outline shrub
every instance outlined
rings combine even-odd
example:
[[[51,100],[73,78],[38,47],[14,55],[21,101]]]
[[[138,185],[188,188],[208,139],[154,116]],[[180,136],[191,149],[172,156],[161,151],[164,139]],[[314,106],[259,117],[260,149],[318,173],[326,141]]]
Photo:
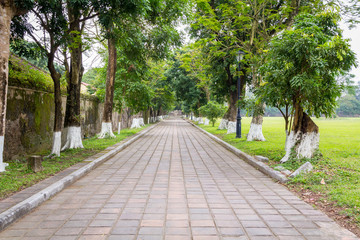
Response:
[[[226,108],[225,106],[212,101],[209,101],[208,103],[200,108],[199,107],[200,114],[208,118],[212,124],[213,127],[215,125],[216,119],[223,116],[226,110]]]

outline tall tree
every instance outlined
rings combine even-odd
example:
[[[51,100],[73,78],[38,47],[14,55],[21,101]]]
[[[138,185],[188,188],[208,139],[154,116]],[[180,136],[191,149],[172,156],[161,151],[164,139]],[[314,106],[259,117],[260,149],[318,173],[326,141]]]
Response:
[[[285,1],[277,0],[260,0],[256,1],[248,0],[244,1],[228,0],[213,0],[205,1],[199,0],[197,3],[197,11],[193,27],[193,31],[203,44],[205,51],[212,57],[211,62],[216,70],[221,71],[222,65],[223,77],[216,80],[217,87],[220,94],[228,99],[229,108],[224,117],[228,121],[235,121],[236,117],[237,95],[237,88],[236,84],[237,76],[242,75],[242,85],[240,88],[243,94],[245,89],[244,81],[256,88],[260,85],[261,77],[258,72],[258,69],[261,64],[263,51],[271,37],[292,24],[294,16],[303,11],[317,8],[318,1],[314,0]],[[254,114],[252,122],[248,136],[248,140],[264,140],[262,132],[262,115]],[[235,71],[236,62],[235,57],[239,50],[246,52],[246,56],[242,63],[243,67],[241,73]],[[259,107],[264,106],[260,102]]]
[[[108,69],[102,128],[100,137],[110,136],[114,137],[111,124],[114,90],[114,85],[116,69],[116,51],[115,44],[126,46],[123,52],[129,60],[141,61],[145,64],[148,57],[160,58],[166,54],[170,47],[179,43],[179,36],[174,27],[177,20],[181,17],[186,5],[187,1],[183,1],[168,0],[164,2],[158,0],[150,2],[138,1],[127,2],[120,1],[96,1],[95,8],[99,13],[99,20],[104,29],[105,35],[108,40]],[[153,53],[156,49],[156,54]]]
[[[60,85],[61,74],[60,70],[56,66],[56,54],[60,46],[65,43],[65,39],[67,36],[67,22],[66,15],[62,0],[37,0],[34,7],[31,11],[35,17],[37,24],[41,27],[37,30],[43,32],[37,35],[34,31],[34,27],[27,27],[30,25],[24,17],[22,23],[18,22],[30,37],[38,46],[42,52],[46,53],[47,61],[47,66],[54,84],[54,103],[55,108],[52,150],[50,155],[60,156],[61,144],[61,133],[63,125],[62,106],[62,101]]]
[[[8,68],[10,37],[10,32],[11,20],[16,16],[24,14],[32,7],[33,1],[31,0],[0,0],[0,172],[4,171],[7,164],[3,162],[3,155],[4,141],[6,118],[7,90],[8,88]]]
[[[278,34],[271,42],[266,64],[262,67],[262,71],[265,76],[265,84],[258,90],[263,99],[271,106],[290,107],[293,120],[290,124],[287,131],[286,154],[281,161],[286,162],[294,150],[295,158],[312,158],[319,147],[319,128],[312,120],[310,116],[314,115],[318,117],[322,115],[331,116],[336,108],[336,100],[340,95],[344,84],[338,81],[338,77],[347,73],[355,63],[355,54],[351,51],[348,41],[343,39],[338,25],[339,15],[330,11],[315,15],[303,14],[297,17],[293,28]]]
[[[63,146],[62,150],[76,148],[83,148],[82,141],[81,126],[80,103],[80,94],[81,82],[83,73],[82,54],[84,50],[83,36],[86,20],[94,17],[92,10],[91,5],[89,0],[66,0],[66,9],[68,17],[68,30],[69,35],[67,48],[70,52],[70,56],[68,61],[66,50],[64,50],[65,55],[64,62],[67,74],[66,73],[67,83],[67,96],[65,116],[64,123],[64,127],[67,133],[65,145]]]
[[[118,37],[117,33],[123,29],[116,29],[121,28],[124,23],[124,17],[129,21],[133,21],[129,17],[136,19],[137,15],[141,15],[144,10],[144,6],[142,1],[124,1],[120,0],[110,1],[103,0],[105,1],[93,1],[93,5],[99,16],[99,21],[103,29],[104,35],[107,40],[108,60],[107,64],[106,85],[104,107],[102,119],[102,129],[99,138],[111,137],[115,137],[112,131],[112,119],[114,92],[114,86],[117,68],[117,51],[116,46],[119,41],[117,41]]]

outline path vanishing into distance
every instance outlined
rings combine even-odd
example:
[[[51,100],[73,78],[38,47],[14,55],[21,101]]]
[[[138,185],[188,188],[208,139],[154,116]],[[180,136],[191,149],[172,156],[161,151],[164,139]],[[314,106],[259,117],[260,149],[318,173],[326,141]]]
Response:
[[[246,163],[185,121],[178,119],[171,119],[162,122],[138,140],[110,159],[18,221],[12,224],[0,233],[0,239],[97,239],[200,239],[206,240],[219,239],[287,239],[291,240],[304,239],[357,239],[353,234],[339,226],[325,215],[300,199],[286,188]]]

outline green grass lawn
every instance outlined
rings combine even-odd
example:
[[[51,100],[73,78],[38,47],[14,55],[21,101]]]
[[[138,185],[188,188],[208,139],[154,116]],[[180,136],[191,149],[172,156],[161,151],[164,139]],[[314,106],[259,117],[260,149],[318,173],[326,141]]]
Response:
[[[90,156],[95,154],[123,140],[128,137],[133,135],[143,129],[144,127],[140,129],[122,129],[120,135],[114,132],[117,138],[109,139],[98,139],[95,137],[83,140],[84,149],[70,149],[62,152],[60,157],[44,160],[42,163],[44,169],[42,172],[34,173],[27,168],[27,164],[25,158],[9,162],[9,166],[6,168],[6,172],[0,173],[0,200],[5,198],[18,191],[31,186],[40,181],[56,173],[82,161]],[[50,151],[38,153],[36,153],[45,156],[50,155]]]
[[[327,199],[333,201],[339,206],[346,208],[345,214],[354,217],[358,224],[360,224],[360,118],[345,118],[327,119],[322,118],[313,120],[319,126],[320,136],[320,151],[323,156],[321,159],[311,161],[316,169],[312,173],[305,176],[300,176],[289,182],[289,185],[298,189],[309,189],[314,192],[319,192],[326,195]],[[242,139],[235,139],[235,134],[226,135],[226,130],[217,130],[220,120],[215,125],[215,127],[200,125],[203,129],[220,137],[225,141],[233,145],[239,149],[251,155],[262,155],[270,158],[270,165],[275,166],[284,155],[285,137],[284,122],[283,118],[264,118],[263,129],[263,133],[267,141],[265,142],[246,142],[246,136],[250,126],[251,118],[247,117],[242,119]],[[290,169],[299,166],[302,162],[284,165]],[[321,179],[325,179],[326,185],[320,184]]]

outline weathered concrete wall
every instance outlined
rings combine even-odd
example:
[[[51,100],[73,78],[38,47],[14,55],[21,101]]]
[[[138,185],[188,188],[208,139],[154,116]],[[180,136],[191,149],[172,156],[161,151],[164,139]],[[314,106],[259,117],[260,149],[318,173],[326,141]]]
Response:
[[[22,155],[29,154],[43,150],[51,149],[52,135],[54,116],[54,103],[53,94],[45,92],[38,91],[13,87],[9,87],[7,108],[4,156],[5,160],[14,159]],[[103,109],[103,105],[96,97],[83,97],[81,100],[81,120],[83,137],[90,137],[100,132]],[[132,117],[129,110],[125,110],[122,115],[122,128],[127,128],[131,125]],[[119,113],[113,113],[113,130],[117,132],[118,122],[120,118]],[[63,97],[63,116],[65,113],[66,97]]]

